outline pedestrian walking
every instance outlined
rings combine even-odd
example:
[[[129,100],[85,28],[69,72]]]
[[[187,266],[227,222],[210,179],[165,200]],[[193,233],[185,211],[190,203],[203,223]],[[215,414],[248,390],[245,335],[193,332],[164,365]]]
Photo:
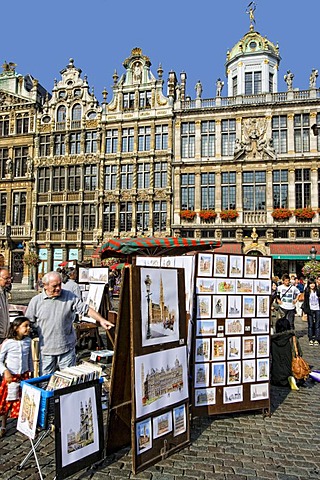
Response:
[[[0,386],[0,413],[2,420],[0,431],[0,439],[6,434],[6,424],[8,416],[11,418],[18,418],[20,406],[21,389],[20,388],[20,381],[28,379],[33,371],[32,354],[31,352],[30,323],[28,318],[24,316],[18,316],[13,321],[10,326],[7,339],[5,339],[1,346],[0,357],[0,373],[4,376]]]
[[[307,286],[304,292],[304,304],[303,309],[307,316],[308,326],[308,330],[309,346],[318,346],[320,341],[320,291],[316,285],[316,281],[314,278],[310,278],[308,282]]]
[[[10,323],[9,311],[8,300],[7,296],[9,291],[11,290],[11,274],[7,268],[0,268],[0,346],[4,340],[7,336],[9,331]]]
[[[76,365],[76,356],[75,347],[77,342],[76,335],[73,325],[76,313],[85,316],[89,316],[97,322],[106,330],[111,329],[114,325],[103,317],[69,290],[62,289],[62,280],[61,275],[57,272],[50,272],[43,276],[43,292],[32,298],[27,308],[26,315],[37,327],[39,336],[40,362],[40,375],[53,373],[59,368],[60,370],[67,367]]]
[[[277,293],[278,291],[278,297],[277,301],[280,307],[281,314],[287,318],[290,323],[291,329],[294,330],[294,319],[296,311],[295,309],[295,305],[298,299],[300,292],[298,288],[290,282],[290,277],[287,273],[282,276],[282,284],[278,286]]]

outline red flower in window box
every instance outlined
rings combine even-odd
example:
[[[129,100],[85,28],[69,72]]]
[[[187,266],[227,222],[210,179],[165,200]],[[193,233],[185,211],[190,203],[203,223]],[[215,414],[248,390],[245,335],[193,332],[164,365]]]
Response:
[[[210,221],[216,218],[217,214],[215,210],[207,209],[209,210],[202,210],[199,212],[199,216],[202,220],[209,221]]]
[[[297,209],[293,212],[297,219],[302,220],[310,220],[315,216],[316,212],[310,207],[306,207],[306,208]]]
[[[289,219],[292,215],[292,211],[286,208],[278,208],[274,210],[271,215],[276,220],[285,220]]]
[[[222,210],[220,213],[220,218],[223,220],[232,220],[236,219],[239,215],[239,214],[236,210],[232,209],[228,210]]]
[[[182,219],[189,220],[189,221],[193,220],[196,215],[196,212],[191,210],[181,210],[180,213],[180,218]]]

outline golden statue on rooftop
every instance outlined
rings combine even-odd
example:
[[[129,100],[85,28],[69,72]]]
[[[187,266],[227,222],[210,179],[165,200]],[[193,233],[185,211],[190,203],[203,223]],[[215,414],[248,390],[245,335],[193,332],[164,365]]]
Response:
[[[6,60],[2,66],[3,70],[3,71],[7,73],[10,72],[12,72],[16,69],[14,68],[18,65],[16,63],[12,62],[7,63]]]
[[[248,15],[249,13],[250,25],[250,30],[251,32],[254,28],[255,18],[254,13],[256,9],[256,3],[253,1],[251,1],[248,6],[246,12]]]

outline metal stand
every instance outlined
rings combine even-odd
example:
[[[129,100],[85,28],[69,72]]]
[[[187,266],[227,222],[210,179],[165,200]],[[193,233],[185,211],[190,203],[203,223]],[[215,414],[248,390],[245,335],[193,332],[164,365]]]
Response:
[[[34,444],[31,438],[30,439],[31,445],[31,449],[30,450],[26,456],[22,461],[17,468],[18,471],[22,470],[25,465],[33,454],[34,455],[38,470],[39,471],[40,479],[43,480],[40,467],[37,456],[36,451],[37,448],[41,443],[53,430],[53,425],[49,425],[47,429],[41,432],[41,433]]]

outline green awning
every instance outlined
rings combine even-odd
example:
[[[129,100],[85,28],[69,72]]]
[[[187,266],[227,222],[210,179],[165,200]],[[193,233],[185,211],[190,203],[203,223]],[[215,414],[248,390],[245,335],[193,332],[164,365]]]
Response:
[[[311,256],[310,255],[306,255],[300,254],[302,255],[294,254],[273,254],[271,255],[274,260],[299,260],[304,261],[311,260]],[[320,255],[316,255],[316,260],[320,260]]]

